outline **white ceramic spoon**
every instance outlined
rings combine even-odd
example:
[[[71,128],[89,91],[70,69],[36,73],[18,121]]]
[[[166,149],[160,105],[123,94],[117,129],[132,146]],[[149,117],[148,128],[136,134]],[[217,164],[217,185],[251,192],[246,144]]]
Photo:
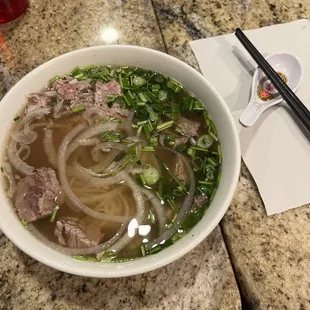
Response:
[[[240,117],[240,122],[245,126],[252,126],[263,112],[267,109],[283,101],[282,97],[278,93],[271,82],[258,67],[255,72],[253,78],[251,92],[251,98],[247,107]],[[296,92],[300,84],[302,76],[302,67],[298,58],[292,54],[285,52],[278,52],[280,53],[269,54],[266,58],[275,71],[284,75],[283,78],[291,89]]]

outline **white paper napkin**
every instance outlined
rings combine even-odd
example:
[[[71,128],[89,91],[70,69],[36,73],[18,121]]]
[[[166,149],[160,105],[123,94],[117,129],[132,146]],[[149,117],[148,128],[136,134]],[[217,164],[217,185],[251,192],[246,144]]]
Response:
[[[243,158],[255,180],[266,208],[268,215],[284,212],[289,209],[303,205],[310,202],[310,142],[292,118],[291,110],[286,105],[278,106],[265,111],[256,124],[249,128],[242,127],[239,122],[239,117],[247,105],[250,95],[250,88],[254,71],[256,67],[255,63],[233,34],[221,36],[189,42],[197,59],[203,75],[211,82],[226,101],[235,119],[239,131]],[[306,20],[299,21],[247,31],[245,33],[262,54],[266,55],[279,51],[286,51],[295,54],[301,61],[303,68],[303,78],[297,94],[303,103],[310,109],[310,21]]]

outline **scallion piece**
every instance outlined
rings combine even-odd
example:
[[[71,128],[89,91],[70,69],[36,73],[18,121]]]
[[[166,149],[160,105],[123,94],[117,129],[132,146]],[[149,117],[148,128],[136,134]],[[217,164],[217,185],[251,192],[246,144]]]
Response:
[[[142,151],[147,152],[154,152],[155,150],[153,146],[146,146],[144,147],[143,147]]]
[[[195,146],[191,146],[191,148],[198,151],[209,152],[210,152],[209,149],[204,148]]]
[[[98,262],[98,260],[96,258],[87,256],[79,255],[75,255],[71,256],[71,257],[78,260],[80,260],[92,262]]]
[[[178,144],[180,145],[176,146],[177,151],[181,153],[185,152],[187,149],[186,145],[184,144]]]
[[[146,97],[144,93],[140,92],[141,93],[138,93],[139,98],[143,101],[141,102],[145,102],[145,103],[149,101],[147,97]]]
[[[203,148],[203,149],[207,149],[211,147],[214,141],[210,135],[206,134],[201,136],[200,136],[197,141],[197,146]]]
[[[159,90],[158,95],[158,97],[159,101],[163,102],[166,101],[168,96],[166,91],[162,90]]]
[[[203,106],[202,105],[198,100],[194,100],[193,105],[193,110],[196,111],[200,111],[204,110]]]
[[[74,113],[82,112],[86,110],[85,106],[83,105],[79,106],[78,106],[71,108],[71,111]]]
[[[218,164],[213,158],[209,157],[207,159],[207,163],[208,161],[211,165],[216,166]]]
[[[153,226],[156,222],[155,216],[153,212],[150,210],[149,213],[148,218],[150,221],[152,225],[153,223]]]
[[[139,76],[135,76],[132,80],[132,86],[140,87],[144,85],[145,83],[146,85],[146,80],[143,78]]]
[[[61,77],[57,75],[55,76],[49,80],[49,83],[52,84],[58,79]]]
[[[146,256],[146,252],[145,245],[141,245],[140,248],[142,257]]]
[[[160,175],[159,171],[155,168],[151,166],[150,167],[146,169],[143,173],[144,178],[147,184],[151,186],[155,185],[158,181],[160,177]]]
[[[160,250],[161,252],[161,248],[162,249],[160,245],[155,246],[157,247],[152,248],[149,252],[149,254],[154,254],[159,252]]]
[[[187,153],[191,158],[194,158],[196,153],[196,149],[192,148],[194,147],[189,147],[191,148],[188,148]]]
[[[143,163],[139,160],[138,161],[137,159],[136,164],[139,168],[142,164]]]
[[[53,210],[51,215],[50,222],[52,222],[53,223],[56,217],[57,213],[59,209],[59,207],[60,206],[56,205]]]
[[[161,131],[166,129],[170,127],[174,124],[174,121],[172,120],[170,121],[168,121],[161,124],[156,127],[157,131]]]
[[[28,224],[28,222],[22,219],[21,220],[21,224],[26,227]]]
[[[199,170],[198,171],[202,169],[203,167],[203,163],[204,163],[202,159],[199,157],[194,157],[191,162],[192,162],[193,165],[195,169]]]
[[[176,93],[178,93],[182,90],[183,86],[175,81],[170,79],[167,84],[167,87],[171,89]]]
[[[89,65],[85,67],[81,70],[89,71],[87,70],[98,68],[98,66],[96,65]]]
[[[218,141],[218,137],[212,132],[209,132],[210,137],[215,141]]]
[[[166,201],[174,212],[178,212],[178,208],[175,202],[172,198],[167,198]]]

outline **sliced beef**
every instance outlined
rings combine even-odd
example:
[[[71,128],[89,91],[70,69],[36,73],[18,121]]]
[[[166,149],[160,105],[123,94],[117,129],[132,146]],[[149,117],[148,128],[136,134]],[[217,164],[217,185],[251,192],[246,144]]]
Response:
[[[102,238],[102,234],[101,234],[100,230],[93,227],[87,226],[77,218],[71,217],[64,217],[56,222],[56,228],[54,233],[58,238],[58,242],[63,245],[70,248],[84,248],[93,247],[99,244]]]
[[[67,79],[57,79],[53,84],[52,88],[57,91],[57,92],[62,99],[67,100],[72,100],[81,92],[85,90],[90,89],[92,85],[88,82],[84,81],[79,81],[75,79],[69,78],[65,78]]]
[[[208,196],[204,195],[198,195],[194,197],[194,204],[200,207],[204,206],[204,204],[208,202]]]
[[[185,165],[182,160],[180,160],[177,156],[176,161],[176,163],[175,163],[173,171],[172,171],[177,178],[185,182],[185,183],[189,183],[189,177],[188,172]]]
[[[51,214],[56,203],[61,205],[61,201],[57,200],[61,192],[61,188],[56,176],[56,174],[54,170],[50,168],[39,168],[32,174],[23,178],[18,182],[15,195],[15,207],[19,216],[19,218],[28,222],[32,222],[38,219],[46,217]]]
[[[176,123],[177,126],[182,130],[183,136],[179,137],[176,138],[175,145],[176,146],[180,144],[187,143],[188,140],[192,137],[198,136],[198,131],[201,123],[190,120],[189,120],[183,117],[180,117]]]
[[[95,100],[96,104],[101,106],[101,105],[106,103],[107,99],[107,95],[120,95],[122,94],[120,84],[114,80],[111,81],[107,83],[100,82],[96,82],[95,87]]]
[[[27,112],[32,111],[36,109],[45,107],[49,105],[51,101],[51,98],[41,93],[33,93],[28,96]]]

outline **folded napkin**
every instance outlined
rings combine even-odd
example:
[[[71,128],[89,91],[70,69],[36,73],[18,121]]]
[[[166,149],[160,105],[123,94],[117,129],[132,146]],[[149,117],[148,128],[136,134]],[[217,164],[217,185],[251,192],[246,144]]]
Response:
[[[252,77],[257,66],[237,39],[233,33],[221,36],[189,42],[203,74],[224,98],[234,117],[239,131],[243,158],[257,184],[268,215],[284,212],[289,209],[303,205],[310,202],[310,142],[293,119],[292,113],[285,103],[266,110],[253,127],[245,128],[239,122],[239,117],[249,102]],[[286,51],[295,54],[301,61],[303,68],[303,78],[297,94],[303,103],[310,109],[310,20],[299,20],[294,22],[247,31],[244,32],[252,42],[264,56],[275,52]]]

